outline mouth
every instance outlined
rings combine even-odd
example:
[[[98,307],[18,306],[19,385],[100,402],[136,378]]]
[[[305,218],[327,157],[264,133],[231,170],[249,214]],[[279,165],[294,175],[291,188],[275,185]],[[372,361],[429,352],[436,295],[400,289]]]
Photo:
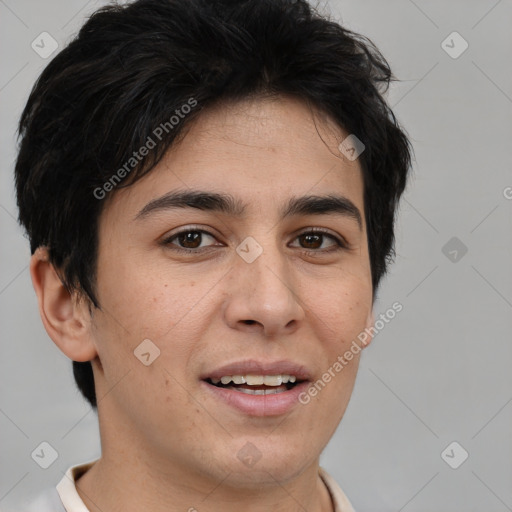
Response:
[[[230,390],[251,395],[273,395],[283,393],[292,389],[297,385],[305,381],[298,378],[294,375],[282,374],[274,375],[249,375],[227,375],[220,378],[207,378],[206,381],[209,384],[223,389]]]
[[[224,366],[201,377],[204,388],[211,398],[221,405],[227,405],[232,409],[250,416],[275,416],[290,412],[299,402],[299,395],[306,390],[311,380],[311,374],[304,366],[285,361],[273,363],[267,363],[250,360]]]

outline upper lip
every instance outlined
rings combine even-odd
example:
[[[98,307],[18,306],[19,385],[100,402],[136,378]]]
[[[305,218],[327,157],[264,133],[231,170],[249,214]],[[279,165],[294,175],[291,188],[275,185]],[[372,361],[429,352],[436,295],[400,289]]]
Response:
[[[288,360],[270,361],[251,360],[236,361],[207,372],[201,376],[202,381],[211,378],[219,379],[224,376],[245,375],[251,374],[254,375],[294,375],[299,380],[310,380],[311,374],[305,366]]]

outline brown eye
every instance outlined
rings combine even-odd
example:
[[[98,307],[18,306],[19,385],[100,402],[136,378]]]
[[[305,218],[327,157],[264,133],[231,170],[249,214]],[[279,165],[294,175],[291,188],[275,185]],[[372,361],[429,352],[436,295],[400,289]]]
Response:
[[[347,244],[341,239],[329,233],[322,230],[310,230],[297,236],[297,240],[299,240],[300,247],[306,250],[314,252],[329,252],[343,248],[347,248]],[[330,243],[330,247],[321,249],[323,244],[324,244],[326,239],[330,239],[334,243]]]
[[[215,244],[210,244],[201,246],[201,244],[210,238],[215,241],[215,237],[209,233],[203,230],[189,228],[180,232],[174,234],[163,241],[162,244],[173,250],[194,253],[202,252],[202,249],[206,249]]]
[[[202,236],[200,232],[196,231],[190,231],[188,232],[184,232],[179,234],[176,238],[182,247],[191,249],[198,248],[202,240]]]
[[[311,249],[318,249],[322,244],[322,239],[324,235],[312,234],[303,234],[298,237],[302,240],[302,244],[304,248]]]

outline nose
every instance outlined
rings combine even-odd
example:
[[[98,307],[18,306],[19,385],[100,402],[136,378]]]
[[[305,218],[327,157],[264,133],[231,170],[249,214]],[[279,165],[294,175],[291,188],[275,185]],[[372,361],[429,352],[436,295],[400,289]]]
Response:
[[[228,299],[224,312],[226,321],[231,328],[246,332],[259,332],[268,337],[277,336],[294,332],[301,324],[306,316],[299,296],[297,277],[288,263],[285,255],[281,253],[277,247],[270,248],[268,243],[261,254],[253,261],[249,263],[240,257],[236,256],[233,269],[229,274],[229,282]]]

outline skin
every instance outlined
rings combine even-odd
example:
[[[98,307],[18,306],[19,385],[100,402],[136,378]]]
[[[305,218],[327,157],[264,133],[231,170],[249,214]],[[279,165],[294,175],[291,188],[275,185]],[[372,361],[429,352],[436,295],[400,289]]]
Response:
[[[184,511],[194,507],[199,511],[332,511],[332,502],[318,473],[319,456],[336,429],[348,404],[358,369],[360,353],[306,405],[298,404],[286,415],[258,417],[245,414],[206,396],[199,378],[205,371],[246,358],[270,360],[289,359],[307,366],[316,381],[347,349],[360,332],[373,325],[371,275],[364,214],[362,173],[358,160],[349,161],[336,148],[347,135],[326,116],[312,110],[302,101],[288,97],[254,99],[207,109],[190,127],[186,135],[149,174],[131,186],[111,193],[100,218],[97,293],[101,307],[90,315],[86,302],[66,292],[42,247],[32,256],[30,270],[45,328],[58,347],[73,361],[93,361],[103,458],[77,481],[77,490],[90,511]],[[247,206],[243,218],[191,208],[160,211],[134,221],[136,214],[150,201],[170,191],[191,189],[229,193]],[[349,198],[362,214],[362,230],[353,218],[337,214],[307,215],[281,219],[278,212],[292,196],[335,194]],[[132,353],[143,339],[150,339],[160,350],[160,357],[146,367]],[[262,246],[264,252],[249,265],[235,250],[248,235]],[[249,441],[257,447],[262,457],[252,468],[242,463],[236,454]],[[191,225],[189,231],[206,230],[200,242],[187,243],[176,238],[164,245],[163,240]],[[349,248],[340,248],[328,234],[311,242],[300,236],[311,228],[321,228],[349,243]],[[186,246],[199,252],[186,255],[172,249]]]

